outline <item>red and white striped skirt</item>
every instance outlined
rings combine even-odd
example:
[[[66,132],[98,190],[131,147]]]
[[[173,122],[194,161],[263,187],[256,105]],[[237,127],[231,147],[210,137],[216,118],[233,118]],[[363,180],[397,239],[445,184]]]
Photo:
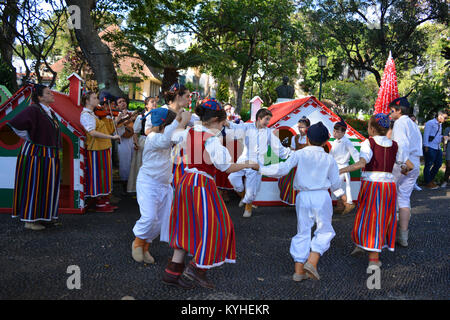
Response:
[[[234,263],[236,258],[235,247],[235,238],[234,227],[224,202],[218,191],[214,180],[209,178],[202,174],[186,172],[181,178],[179,183],[176,187],[170,221],[170,246],[175,249],[182,249],[191,254],[196,265],[201,268],[209,268],[218,266],[224,263]]]
[[[395,182],[376,182],[361,180],[361,186],[358,198],[358,206],[352,233],[352,240],[358,246],[366,250],[371,251],[381,252],[382,249],[387,247],[389,251],[394,251],[397,221],[396,218],[396,186]]]

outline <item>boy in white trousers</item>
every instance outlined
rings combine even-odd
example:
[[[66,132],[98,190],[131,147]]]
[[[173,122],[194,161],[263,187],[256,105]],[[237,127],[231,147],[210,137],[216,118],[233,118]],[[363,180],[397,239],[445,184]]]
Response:
[[[389,105],[391,112],[390,117],[395,120],[391,138],[398,144],[399,149],[398,153],[400,158],[399,163],[396,163],[392,172],[395,178],[397,190],[398,226],[398,230],[396,235],[397,239],[397,243],[404,247],[408,247],[409,223],[411,215],[411,208],[410,197],[420,173],[420,158],[423,154],[422,147],[422,136],[418,127],[411,119],[408,115],[412,111],[408,101],[405,97],[401,97],[392,101]],[[401,164],[406,163],[406,168]]]
[[[269,145],[273,153],[282,159],[287,159],[291,152],[290,148],[283,147],[278,137],[275,136],[272,129],[267,127],[272,117],[271,111],[267,109],[260,109],[256,114],[256,121],[253,123],[241,123],[237,124],[229,121],[229,128],[226,128],[226,134],[235,139],[243,139],[243,151],[236,163],[243,163],[249,161],[257,162],[260,166],[264,165],[264,157],[268,150]],[[247,218],[251,217],[252,211],[252,203],[255,199],[261,185],[262,175],[257,171],[250,169],[246,169],[230,174],[228,178],[235,191],[241,196],[241,201],[240,206],[245,203],[245,210],[243,216]],[[245,186],[243,181],[245,176]]]
[[[339,170],[336,162],[333,157],[325,152],[323,147],[329,138],[328,129],[320,122],[311,126],[307,131],[308,146],[297,151],[284,162],[259,168],[262,175],[274,177],[282,177],[297,165],[297,170],[294,180],[294,189],[299,191],[296,200],[297,226],[297,234],[292,238],[290,251],[295,263],[295,272],[293,276],[293,281],[301,281],[309,277],[317,280],[321,279],[316,269],[319,259],[328,249],[335,233],[331,224],[333,211],[332,201],[327,189],[331,189],[336,197],[342,197],[345,202],[344,192],[341,188],[341,181],[339,177]],[[315,222],[316,228],[313,238],[311,240],[311,229]]]
[[[170,212],[173,198],[173,189],[171,185],[173,177],[172,170],[173,166],[170,158],[172,143],[171,139],[172,135],[176,129],[180,129],[184,130],[190,119],[191,113],[180,111],[178,115],[174,112],[166,108],[158,108],[151,111],[151,117],[152,127],[150,132],[146,139],[143,153],[142,164],[136,181],[137,200],[139,205],[141,216],[134,226],[133,231],[136,238],[132,244],[132,257],[136,262],[154,263],[154,259],[149,252],[149,247],[152,241],[160,235],[160,241],[169,242],[169,234]]]
[[[345,135],[347,128],[347,124],[342,119],[334,125],[333,135],[335,140],[331,142],[331,148],[330,153],[336,161],[339,169],[347,167],[349,165],[350,155],[353,159],[355,163],[359,161],[359,152],[355,148],[352,143]],[[355,207],[352,196],[351,191],[351,184],[350,173],[346,172],[348,173],[341,174],[340,177],[343,189],[345,185],[346,202],[338,201],[338,207],[342,208],[341,214],[346,214],[352,211]]]

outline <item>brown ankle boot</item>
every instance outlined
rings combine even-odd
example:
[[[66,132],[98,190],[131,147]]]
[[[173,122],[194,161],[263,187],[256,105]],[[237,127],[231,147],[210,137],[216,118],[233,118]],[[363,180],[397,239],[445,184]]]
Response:
[[[193,283],[189,282],[182,276],[184,269],[185,268],[184,263],[178,263],[172,262],[170,258],[167,266],[163,274],[162,280],[164,284],[170,285],[177,286],[184,289],[190,289],[194,287]]]
[[[202,269],[195,266],[193,262],[190,262],[186,268],[183,273],[186,277],[192,280],[202,287],[210,289],[214,289],[215,285],[206,277],[206,269]]]
[[[345,209],[345,205],[343,201],[340,199],[339,198],[336,202],[336,206],[333,207],[333,214],[342,214]]]

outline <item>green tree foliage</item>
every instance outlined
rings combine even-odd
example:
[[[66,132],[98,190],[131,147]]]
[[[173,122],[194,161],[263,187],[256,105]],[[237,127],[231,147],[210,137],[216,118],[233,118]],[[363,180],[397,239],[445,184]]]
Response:
[[[224,102],[229,102],[230,98],[229,91],[229,83],[227,80],[223,80],[219,83],[216,95],[216,99],[219,101]]]
[[[427,21],[448,21],[448,2],[440,0],[417,1],[405,0],[392,1],[376,0],[322,0],[320,1],[308,1],[302,2],[302,9],[309,16],[313,26],[312,31],[316,33],[316,39],[323,39],[329,37],[335,39],[346,55],[346,62],[352,69],[369,71],[375,75],[378,85],[381,81],[380,71],[383,67],[390,51],[395,59],[398,70],[406,70],[420,62],[427,47],[426,36],[419,26]]]
[[[345,60],[345,54],[337,45],[335,41],[329,41],[322,43],[321,49],[312,47],[312,49],[308,51],[308,58],[302,68],[303,82],[300,84],[305,91],[309,92],[319,87],[321,73],[321,69],[318,65],[318,52],[327,56],[327,66],[323,70],[323,81],[338,79],[341,74],[342,74]]]
[[[162,90],[165,91],[169,89],[172,84],[178,80],[179,76],[178,70],[201,65],[205,62],[204,57],[196,46],[191,46],[186,50],[177,50],[175,44],[169,43],[167,38],[171,27],[179,28],[180,22],[190,14],[193,10],[198,1],[163,1],[141,0],[122,1],[128,6],[129,13],[127,17],[127,26],[120,32],[111,35],[107,38],[115,42],[116,47],[121,48],[123,56],[131,56],[138,55],[141,60],[146,64],[148,68],[156,73],[162,70]]]
[[[433,118],[438,110],[448,108],[450,101],[450,91],[449,80],[450,74],[449,65],[450,57],[443,54],[450,44],[450,33],[448,28],[445,24],[428,23],[420,27],[422,32],[426,35],[425,41],[428,45],[427,49],[423,57],[424,63],[404,72],[399,82],[399,92],[401,96],[410,94],[409,98],[420,121],[422,122]]]
[[[213,0],[203,2],[199,5],[193,19],[185,20],[184,27],[193,32],[202,51],[207,55],[210,62],[209,67],[213,75],[220,74],[226,76],[239,75],[236,87],[236,107],[237,113],[242,108],[244,91],[247,81],[250,77],[250,73],[254,74],[254,81],[264,87],[263,83],[272,82],[277,78],[281,79],[283,73],[295,71],[296,67],[292,68],[295,60],[296,46],[302,37],[298,23],[292,18],[295,8],[292,1],[284,0],[269,0],[265,1],[245,0],[227,0],[217,1]],[[286,65],[286,60],[292,63]],[[268,93],[267,99],[272,99]]]
[[[322,97],[330,100],[336,104],[336,110],[332,110],[340,114],[356,113],[360,110],[370,113],[370,110],[374,107],[378,92],[378,87],[374,76],[372,74],[363,81],[333,80],[325,82],[322,88]],[[312,92],[313,96],[318,94],[318,85]]]

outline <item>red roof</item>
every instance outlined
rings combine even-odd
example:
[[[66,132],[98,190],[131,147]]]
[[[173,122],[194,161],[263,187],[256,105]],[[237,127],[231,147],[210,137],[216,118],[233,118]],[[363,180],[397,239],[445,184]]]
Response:
[[[270,121],[268,126],[271,127],[287,115],[303,105],[310,100],[312,100],[320,106],[323,110],[323,112],[327,113],[333,121],[339,121],[340,119],[334,112],[327,107],[314,96],[310,96],[303,98],[294,100],[281,103],[275,104],[267,108],[272,112],[272,117]],[[363,136],[349,125],[348,125],[347,129],[351,134],[356,136],[360,140],[364,141],[366,138]]]
[[[284,117],[305,103],[310,99],[313,99],[321,106],[326,108],[323,104],[318,101],[315,97],[312,96],[290,101],[275,104],[267,108],[272,112],[272,117],[270,122],[268,126],[270,127],[276,123]]]
[[[82,126],[80,122],[80,118],[82,107],[77,106],[70,100],[69,96],[64,94],[57,91],[52,90],[55,99],[54,103],[50,104],[51,108],[58,114],[73,127],[78,131],[84,135],[84,131]]]

